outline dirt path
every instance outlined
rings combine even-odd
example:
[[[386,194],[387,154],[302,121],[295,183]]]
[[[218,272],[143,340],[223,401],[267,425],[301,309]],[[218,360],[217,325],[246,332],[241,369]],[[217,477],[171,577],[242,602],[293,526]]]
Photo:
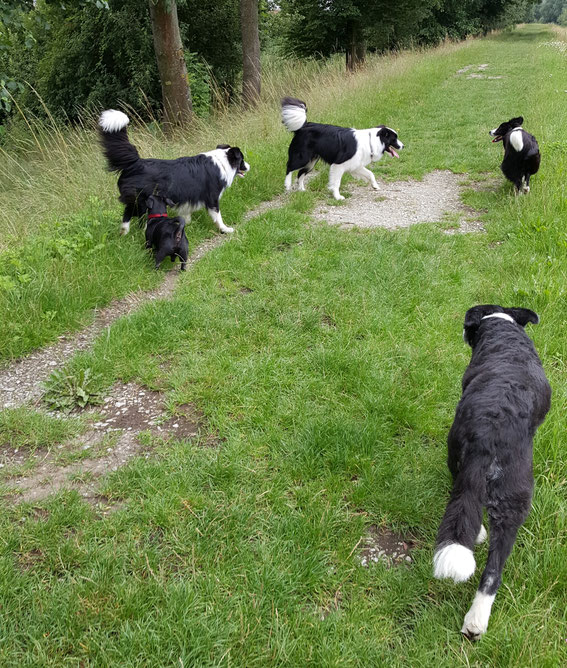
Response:
[[[406,181],[388,182],[379,182],[380,190],[374,190],[367,184],[362,184],[358,181],[351,183],[343,190],[351,196],[337,205],[330,201],[320,204],[313,212],[313,218],[347,229],[354,227],[367,228],[383,228],[391,230],[409,227],[416,224],[431,222],[441,222],[451,214],[458,214],[459,224],[453,231],[467,232],[482,231],[482,225],[475,218],[479,213],[463,205],[461,198],[463,176],[446,170],[436,170],[425,175],[421,181],[410,179]]]
[[[448,229],[446,233],[483,231],[482,225],[475,217],[476,212],[464,206],[460,199],[462,176],[448,171],[435,171],[426,175],[422,181],[381,182],[381,190],[375,191],[366,184],[351,183],[343,189],[352,196],[337,206],[329,201],[317,206],[312,215],[315,219],[338,225],[346,229],[353,227],[380,227],[395,229],[419,223],[441,221],[449,213],[459,213],[459,227]],[[42,391],[42,384],[56,368],[62,365],[74,354],[89,348],[97,336],[119,318],[131,314],[147,301],[165,299],[173,294],[181,272],[175,270],[168,272],[159,287],[152,291],[133,293],[113,302],[107,307],[98,311],[92,324],[86,328],[74,334],[61,336],[57,343],[34,352],[26,357],[11,363],[0,371],[0,409],[16,407],[38,399]],[[218,235],[205,241],[198,246],[188,260],[189,267],[226,240],[226,236]],[[282,194],[270,201],[262,203],[245,215],[247,220],[273,209],[284,206],[289,200],[288,194]]]
[[[57,343],[34,352],[27,357],[14,361],[0,371],[0,409],[16,407],[38,399],[42,392],[42,384],[57,367],[61,366],[76,353],[88,349],[101,332],[119,318],[130,314],[147,302],[171,297],[175,289],[181,273],[177,268],[166,274],[159,287],[151,291],[132,293],[122,299],[113,301],[110,305],[96,312],[95,318],[92,324],[77,333],[60,337]],[[208,252],[222,244],[228,238],[223,235],[218,235],[201,243],[189,257],[187,265],[190,267]]]
[[[436,170],[429,173],[420,181],[412,179],[393,182],[379,181],[380,190],[374,190],[366,183],[356,180],[341,188],[348,198],[339,203],[333,201],[329,196],[312,211],[312,218],[346,229],[357,227],[368,228],[383,228],[393,230],[427,222],[440,222],[452,214],[458,214],[458,223],[444,231],[448,234],[475,232],[483,232],[482,224],[477,218],[480,213],[464,205],[460,198],[465,187],[462,182],[467,179],[467,174],[455,174],[447,170]],[[246,214],[246,221],[271,210],[285,206],[289,201],[290,194],[282,193],[272,200],[262,203]],[[488,180],[486,184],[474,187],[495,187],[495,180]],[[306,177],[306,183],[318,173],[313,172]]]

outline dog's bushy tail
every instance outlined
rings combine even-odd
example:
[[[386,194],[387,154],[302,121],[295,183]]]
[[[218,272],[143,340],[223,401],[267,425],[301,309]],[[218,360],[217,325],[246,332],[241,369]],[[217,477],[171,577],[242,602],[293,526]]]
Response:
[[[99,119],[99,134],[104,154],[107,160],[110,171],[122,171],[134,165],[140,158],[136,147],[130,143],[127,132],[127,126],[129,122],[128,116],[120,111],[111,109],[103,112]]]
[[[461,471],[455,480],[449,501],[437,535],[437,543],[434,558],[434,577],[441,579],[449,578],[457,582],[467,581],[474,573],[476,565],[473,553],[473,547],[481,532],[484,489],[484,482],[480,471]]]
[[[289,97],[284,97],[281,102],[281,113],[282,121],[287,130],[291,132],[294,132],[300,129],[305,123],[307,119],[307,108],[306,103],[298,99]]]

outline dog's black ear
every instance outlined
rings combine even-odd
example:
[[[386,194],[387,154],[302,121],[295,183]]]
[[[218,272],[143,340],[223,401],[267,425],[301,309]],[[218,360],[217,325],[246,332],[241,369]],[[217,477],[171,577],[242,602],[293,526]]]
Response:
[[[240,166],[240,164],[244,157],[241,151],[238,147],[231,147],[227,152],[227,156],[229,163],[233,169],[238,169]]]
[[[497,305],[477,305],[468,310],[465,315],[464,327],[478,327],[483,317],[505,310]]]
[[[523,308],[504,308],[504,312],[511,316],[517,323],[523,327],[525,327],[528,323],[539,324],[539,316],[533,311],[529,309]]]
[[[224,144],[220,144],[215,148],[219,149],[223,149],[223,150],[231,148],[230,147],[230,145]]]
[[[155,203],[154,197],[151,195],[147,197],[146,202],[146,206],[149,210],[150,209],[154,206],[154,201]]]
[[[477,330],[480,325],[482,318],[488,315],[495,313],[502,312],[504,309],[497,305],[477,305],[468,310],[465,315],[463,337],[466,343],[473,347]]]
[[[517,124],[518,126],[522,125],[522,124],[524,120],[522,116],[514,118],[509,122],[512,124]]]
[[[167,206],[174,207],[175,205],[175,204],[171,199],[167,198],[165,198],[165,202]]]

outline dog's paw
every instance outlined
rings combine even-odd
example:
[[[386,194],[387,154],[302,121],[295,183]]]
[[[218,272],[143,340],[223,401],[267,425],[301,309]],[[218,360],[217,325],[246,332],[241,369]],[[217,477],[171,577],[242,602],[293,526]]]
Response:
[[[487,594],[477,591],[471,607],[465,616],[461,633],[472,640],[478,640],[486,632],[495,595]]]
[[[120,235],[127,235],[129,232],[130,227],[129,223],[122,223],[120,229]]]
[[[476,544],[480,544],[484,542],[486,540],[487,536],[487,532],[484,526],[482,524],[481,527],[475,541]]]
[[[465,617],[463,626],[460,632],[469,639],[473,641],[479,640],[486,632],[487,628],[487,622],[485,625],[482,621],[473,618],[469,618],[470,610]]]
[[[334,194],[334,199],[338,201],[345,200],[345,197],[339,194],[335,195]]]
[[[380,187],[378,183],[373,183],[372,186],[373,189],[376,190],[380,190]]]
[[[220,230],[222,234],[229,234],[234,232],[234,228],[225,226],[225,227]]]

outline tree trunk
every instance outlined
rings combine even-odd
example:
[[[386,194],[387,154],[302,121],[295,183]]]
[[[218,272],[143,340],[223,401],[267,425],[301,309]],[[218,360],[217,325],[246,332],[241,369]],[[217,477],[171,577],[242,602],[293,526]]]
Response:
[[[256,105],[260,99],[261,81],[260,48],[258,24],[258,0],[240,0],[241,33],[242,37],[243,61],[243,75],[242,94],[243,102],[245,107],[251,107]]]
[[[150,12],[154,45],[159,74],[161,81],[165,131],[170,134],[175,127],[182,127],[187,125],[191,119],[192,109],[191,96],[185,59],[178,23],[177,6],[175,0],[149,0]]]
[[[353,72],[360,68],[365,63],[366,49],[366,43],[362,35],[359,24],[352,22],[348,28],[348,39],[346,51],[346,68],[348,72]]]

